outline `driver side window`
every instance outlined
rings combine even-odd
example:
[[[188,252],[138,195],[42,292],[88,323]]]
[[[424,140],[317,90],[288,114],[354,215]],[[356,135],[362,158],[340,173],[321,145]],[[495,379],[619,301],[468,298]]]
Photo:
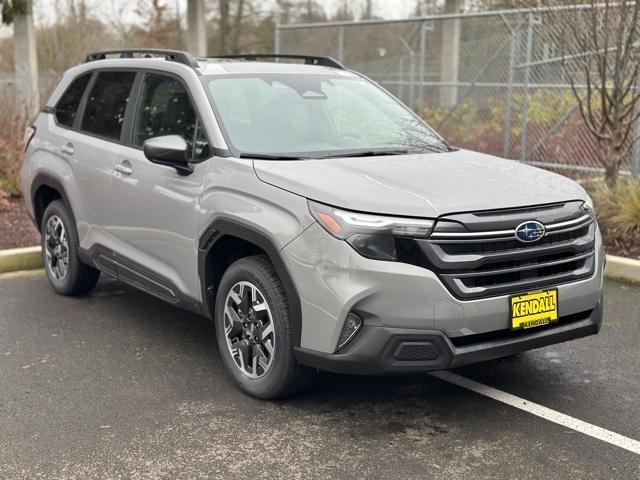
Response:
[[[188,94],[184,87],[177,79],[160,75],[146,74],[143,82],[133,128],[133,144],[141,146],[146,139],[167,135],[179,135],[188,143],[188,156],[196,160],[202,160],[209,156],[208,142],[192,105]]]

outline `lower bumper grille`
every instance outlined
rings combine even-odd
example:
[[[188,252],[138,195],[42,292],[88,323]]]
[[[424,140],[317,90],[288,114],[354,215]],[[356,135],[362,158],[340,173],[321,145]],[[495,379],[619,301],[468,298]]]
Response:
[[[474,299],[516,293],[528,290],[575,281],[592,275],[595,268],[595,251],[596,223],[592,213],[580,202],[570,202],[563,204],[534,208],[452,215],[439,219],[431,237],[425,240],[411,239],[397,239],[398,254],[401,261],[418,265],[434,271],[453,294],[460,299]],[[518,225],[532,220],[538,221],[546,226],[546,233],[538,242],[522,243],[515,238],[515,230]]]
[[[401,361],[428,361],[437,359],[439,355],[439,352],[432,342],[421,341],[423,342],[402,342],[394,354],[395,359]]]
[[[526,330],[512,330],[508,329],[476,334],[450,338],[453,345],[459,348],[473,345],[481,343],[520,338],[525,337],[531,333],[557,329],[558,327],[577,322],[587,319],[592,314],[593,310],[589,310],[574,314],[560,317],[558,321],[543,327],[538,327],[534,329]]]

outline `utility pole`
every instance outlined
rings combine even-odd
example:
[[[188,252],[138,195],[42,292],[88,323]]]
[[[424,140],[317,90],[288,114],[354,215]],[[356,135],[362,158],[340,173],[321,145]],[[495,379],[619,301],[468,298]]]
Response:
[[[187,11],[187,46],[189,51],[194,55],[198,57],[205,57],[207,54],[207,39],[205,17],[205,11],[204,0],[188,0]]]
[[[452,107],[456,105],[458,94],[458,88],[456,84],[458,80],[460,37],[461,28],[459,19],[451,19],[442,21],[441,71],[441,81],[443,84],[440,88],[440,106],[445,107]],[[461,12],[463,5],[463,0],[446,0],[444,14],[456,14]]]
[[[14,39],[14,49],[15,79],[19,97],[24,103],[29,115],[34,115],[39,109],[38,65],[37,58],[35,31],[33,20],[33,8],[31,0],[25,0],[22,5],[23,7],[20,11],[16,11],[13,19]]]

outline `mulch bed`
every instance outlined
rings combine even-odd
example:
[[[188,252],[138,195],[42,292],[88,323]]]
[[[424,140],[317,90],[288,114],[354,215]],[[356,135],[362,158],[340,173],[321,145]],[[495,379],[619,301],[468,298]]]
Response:
[[[31,246],[40,244],[40,236],[37,230],[29,218],[21,199],[10,199],[8,207],[0,207],[0,249],[14,248],[19,247]],[[618,232],[608,231],[606,224],[600,222],[603,233],[607,253],[610,254],[640,259],[640,235],[627,235],[621,236]]]
[[[619,256],[631,258],[640,259],[640,233],[622,234],[607,226],[604,222],[600,221],[599,223],[602,232],[606,253]]]
[[[38,245],[40,244],[40,237],[39,233],[29,218],[23,203],[21,199],[16,199],[12,198],[8,200],[8,206],[0,206],[0,249],[5,249]]]

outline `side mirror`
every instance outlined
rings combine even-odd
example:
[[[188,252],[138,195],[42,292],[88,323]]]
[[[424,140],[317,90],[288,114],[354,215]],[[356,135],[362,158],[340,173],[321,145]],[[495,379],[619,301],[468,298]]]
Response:
[[[181,137],[177,135],[167,135],[148,139],[143,144],[143,151],[146,158],[154,163],[175,168],[180,175],[188,175],[193,172],[193,167],[190,163],[187,154],[188,146],[185,140]]]

